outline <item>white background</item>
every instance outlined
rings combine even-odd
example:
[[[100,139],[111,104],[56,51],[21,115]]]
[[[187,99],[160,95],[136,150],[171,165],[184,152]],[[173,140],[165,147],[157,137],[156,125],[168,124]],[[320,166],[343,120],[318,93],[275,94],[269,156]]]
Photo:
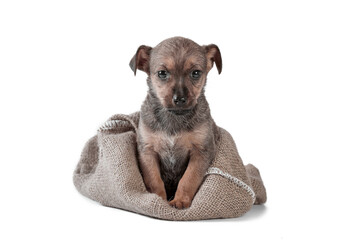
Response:
[[[0,239],[7,239],[183,239],[354,239],[354,216],[355,104],[355,5],[353,1],[179,1],[14,1],[0,1],[0,102],[1,106]],[[81,196],[72,185],[72,174],[86,140],[95,134],[98,126],[114,113],[129,113],[139,110],[147,90],[144,72],[138,72],[136,78],[127,64],[140,44],[154,46],[164,39],[173,36],[185,36],[201,44],[216,43],[222,52],[223,70],[220,76],[215,68],[210,72],[206,92],[215,122],[229,131],[235,139],[244,163],[252,163],[260,169],[268,194],[268,201],[264,206],[254,207],[249,213],[238,219],[191,222],[174,222],[162,221],[123,211],[104,207]]]

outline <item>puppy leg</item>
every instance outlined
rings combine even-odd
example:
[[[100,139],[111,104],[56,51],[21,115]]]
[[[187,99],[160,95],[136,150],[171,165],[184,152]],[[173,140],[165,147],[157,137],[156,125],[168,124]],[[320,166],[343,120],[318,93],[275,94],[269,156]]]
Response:
[[[164,183],[161,178],[160,172],[159,161],[157,153],[152,150],[148,149],[146,149],[140,153],[140,167],[142,171],[143,179],[147,189],[149,192],[157,194],[165,200],[167,200],[167,197],[165,189]]]
[[[199,150],[194,150],[190,156],[190,160],[186,170],[183,176],[179,182],[175,196],[173,200],[169,202],[170,205],[179,209],[187,208],[190,207],[192,200],[203,180],[205,174],[209,165],[209,161],[203,155]]]

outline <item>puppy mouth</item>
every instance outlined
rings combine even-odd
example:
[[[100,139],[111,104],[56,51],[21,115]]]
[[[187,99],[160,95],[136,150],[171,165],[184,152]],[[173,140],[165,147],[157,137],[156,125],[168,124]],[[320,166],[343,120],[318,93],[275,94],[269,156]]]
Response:
[[[171,109],[166,109],[171,113],[173,113],[175,115],[185,115],[191,111],[191,109],[183,109],[169,108]]]

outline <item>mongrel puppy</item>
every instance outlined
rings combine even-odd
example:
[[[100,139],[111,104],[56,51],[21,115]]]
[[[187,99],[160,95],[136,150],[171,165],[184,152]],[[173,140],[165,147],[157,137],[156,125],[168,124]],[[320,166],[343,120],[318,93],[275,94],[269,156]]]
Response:
[[[148,75],[147,82],[149,88],[147,96],[141,108],[140,121],[138,131],[138,144],[139,164],[147,190],[158,195],[164,199],[169,200],[169,204],[179,209],[188,208],[202,181],[209,166],[215,155],[218,136],[218,130],[210,114],[210,109],[205,97],[204,90],[208,73],[215,63],[220,74],[222,67],[222,61],[219,49],[215,44],[200,46],[191,40],[180,37],[175,37],[163,41],[154,48],[142,45],[138,49],[131,61],[130,66],[135,74],[137,69],[144,71]]]

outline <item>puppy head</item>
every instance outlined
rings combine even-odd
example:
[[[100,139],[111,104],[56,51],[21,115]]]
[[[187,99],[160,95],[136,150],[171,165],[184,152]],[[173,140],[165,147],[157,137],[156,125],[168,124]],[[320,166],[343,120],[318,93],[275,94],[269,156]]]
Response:
[[[135,74],[137,69],[144,71],[148,74],[148,84],[152,92],[159,100],[162,106],[168,110],[176,114],[181,114],[192,109],[197,103],[200,95],[206,83],[207,74],[212,68],[215,62],[219,73],[221,73],[222,67],[222,61],[219,49],[216,45],[212,44],[205,46],[201,46],[188,39],[180,37],[175,37],[165,40],[153,48],[144,45],[140,46],[131,61],[130,66]]]

